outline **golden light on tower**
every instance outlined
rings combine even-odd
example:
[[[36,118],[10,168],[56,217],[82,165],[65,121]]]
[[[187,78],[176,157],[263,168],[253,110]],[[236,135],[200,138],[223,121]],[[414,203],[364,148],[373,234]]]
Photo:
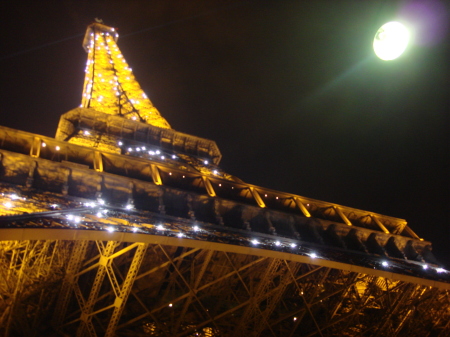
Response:
[[[81,107],[94,109],[100,112],[109,114],[122,116],[126,118],[146,123],[163,128],[170,128],[169,123],[163,118],[142,89],[136,80],[131,69],[117,46],[118,34],[114,28],[98,23],[93,23],[88,28],[83,42],[83,46],[88,54],[87,62],[85,72],[86,74],[83,89],[82,102]]]
[[[373,46],[375,54],[381,59],[386,61],[393,60],[397,58],[402,55],[409,43],[410,35],[406,27],[402,24],[398,22],[393,21],[386,23],[380,27],[374,37]]]
[[[403,336],[450,335],[450,272],[439,266],[431,251],[431,243],[420,238],[404,220],[249,184],[219,169],[221,154],[215,142],[173,130],[144,94],[116,45],[117,35],[113,28],[97,23],[89,26],[83,45],[89,54],[81,106],[62,114],[55,138],[0,126],[0,331],[0,336],[193,336],[337,336],[355,337],[364,335]]]

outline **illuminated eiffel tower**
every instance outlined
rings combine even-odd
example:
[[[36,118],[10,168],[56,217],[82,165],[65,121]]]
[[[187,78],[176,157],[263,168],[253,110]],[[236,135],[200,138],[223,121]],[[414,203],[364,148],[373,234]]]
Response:
[[[450,272],[440,267],[431,253],[431,243],[419,238],[404,220],[248,184],[220,169],[221,154],[215,142],[173,130],[143,92],[116,44],[118,36],[113,28],[95,22],[88,27],[83,45],[88,54],[81,106],[62,115],[55,139],[0,126],[0,336],[365,336],[450,336]]]

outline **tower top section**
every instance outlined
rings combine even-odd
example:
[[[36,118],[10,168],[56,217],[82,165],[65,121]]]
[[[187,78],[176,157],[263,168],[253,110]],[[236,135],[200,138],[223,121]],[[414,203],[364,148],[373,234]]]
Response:
[[[85,72],[86,73],[83,90],[81,107],[94,109],[107,114],[116,115],[139,122],[150,124],[156,127],[170,129],[170,125],[161,115],[142,89],[135,78],[131,69],[117,46],[118,34],[114,28],[100,23],[94,23],[88,26],[83,42],[83,47],[88,54],[87,62]]]
[[[173,165],[187,167],[197,171],[214,172],[221,159],[221,153],[214,141],[179,132],[171,128],[168,122],[164,119],[144,92],[135,78],[131,69],[117,46],[118,34],[115,28],[107,26],[99,21],[88,26],[82,45],[88,54],[81,106],[71,110],[61,116],[55,137],[57,140],[92,148],[105,152],[129,155],[166,162],[171,161]]]

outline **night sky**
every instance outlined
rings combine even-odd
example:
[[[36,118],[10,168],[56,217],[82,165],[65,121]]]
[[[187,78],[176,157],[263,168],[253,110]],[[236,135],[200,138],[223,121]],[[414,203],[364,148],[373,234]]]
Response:
[[[53,137],[61,114],[80,105],[86,56],[81,44],[86,28],[97,16],[120,33],[118,44],[141,86],[161,113],[175,130],[216,141],[223,155],[221,168],[251,184],[405,219],[418,235],[432,242],[437,259],[450,267],[450,141],[448,133],[450,122],[450,8],[437,1],[341,1],[337,0],[295,1],[168,1],[34,1],[3,1],[0,6],[0,37],[1,125]],[[382,23],[401,19],[415,29],[414,40],[402,57],[392,62],[379,61],[372,52],[373,36]]]

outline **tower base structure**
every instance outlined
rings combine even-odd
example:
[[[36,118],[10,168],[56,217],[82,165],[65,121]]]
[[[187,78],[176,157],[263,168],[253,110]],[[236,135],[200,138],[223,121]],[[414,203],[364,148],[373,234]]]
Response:
[[[404,221],[258,187],[222,177],[177,169],[174,165],[123,154],[113,154],[11,129],[2,128],[1,164],[0,273],[0,332],[5,336],[286,336],[447,336],[450,330],[450,274],[436,264],[428,242],[410,236],[389,233],[397,228],[408,235]],[[345,219],[356,219],[352,214],[357,214],[359,219],[372,219],[365,227],[346,224]]]

